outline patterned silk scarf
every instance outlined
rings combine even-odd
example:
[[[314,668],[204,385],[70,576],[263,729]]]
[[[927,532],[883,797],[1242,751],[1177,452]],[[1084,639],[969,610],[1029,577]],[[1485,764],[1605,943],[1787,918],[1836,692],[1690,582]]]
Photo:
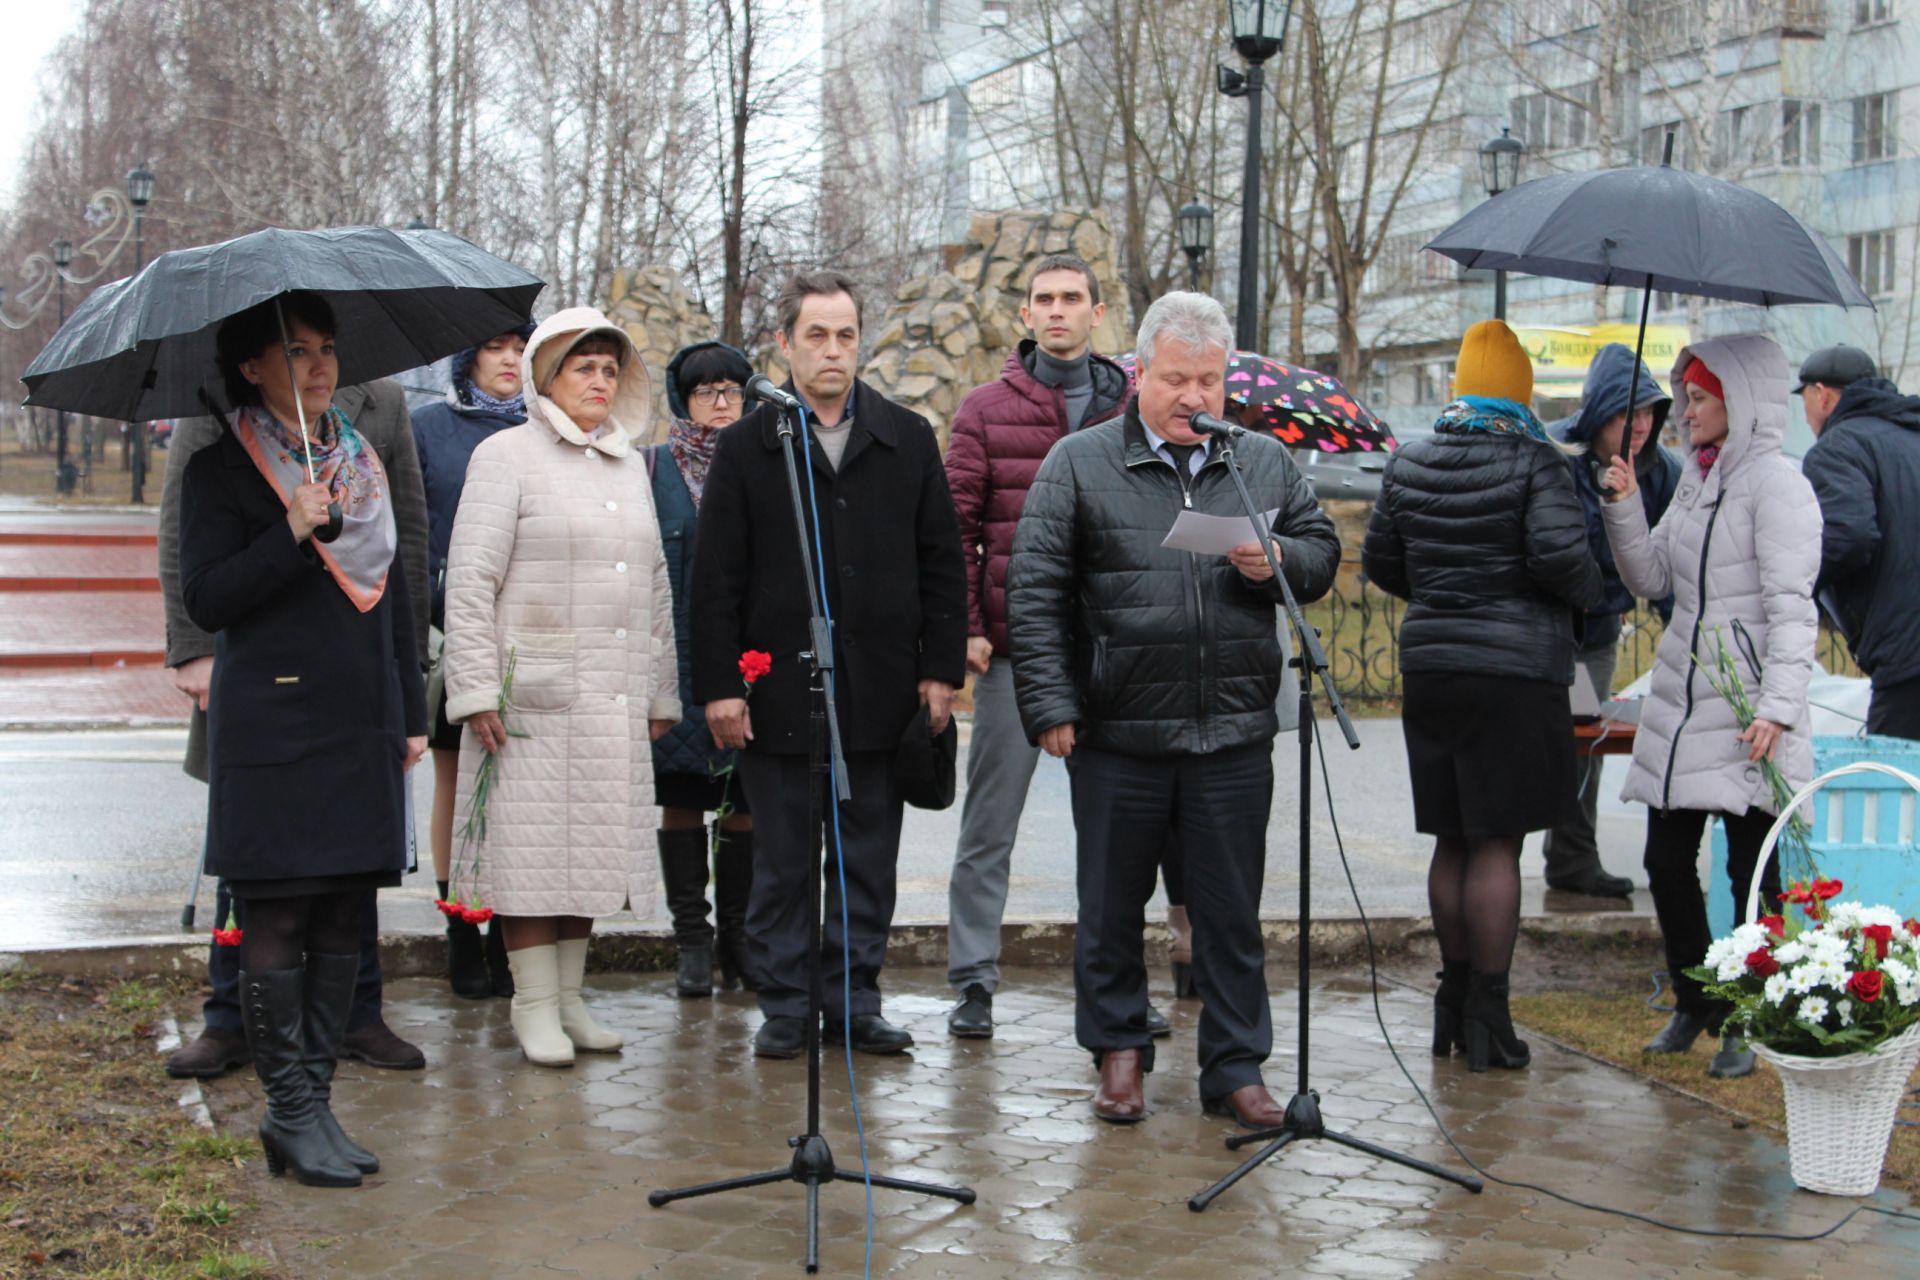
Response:
[[[701,426],[687,419],[674,419],[669,430],[669,443],[672,456],[680,471],[697,509],[702,499],[705,482],[721,429]]]
[[[344,520],[342,535],[328,545],[312,539],[312,547],[342,590],[362,613],[371,610],[382,597],[397,546],[397,532],[387,478],[377,455],[337,407],[330,407],[310,429],[315,482],[328,486],[332,501],[341,504]],[[297,429],[290,429],[262,406],[243,406],[234,417],[233,431],[255,465],[285,506],[295,488],[307,482],[306,452]]]

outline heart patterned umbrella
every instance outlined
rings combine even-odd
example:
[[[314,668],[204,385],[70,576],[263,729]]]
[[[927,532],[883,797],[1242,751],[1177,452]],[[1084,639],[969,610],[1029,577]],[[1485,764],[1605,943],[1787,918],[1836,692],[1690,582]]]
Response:
[[[1329,453],[1391,451],[1397,443],[1389,427],[1358,401],[1336,378],[1251,352],[1235,351],[1229,360],[1226,387],[1229,413],[1250,429],[1267,431],[1291,448],[1310,448]],[[1133,376],[1136,372],[1133,352],[1115,358]]]

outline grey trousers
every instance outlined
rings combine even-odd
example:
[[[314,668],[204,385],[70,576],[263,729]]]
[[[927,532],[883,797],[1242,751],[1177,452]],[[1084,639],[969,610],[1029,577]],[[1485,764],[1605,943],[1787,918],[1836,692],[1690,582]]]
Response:
[[[1007,900],[1012,850],[1040,751],[1027,740],[1016,705],[1011,664],[1006,656],[995,654],[986,673],[975,677],[973,718],[960,831],[950,881],[949,982],[958,993],[977,982],[990,992],[997,991],[1002,921]]]
[[[1597,804],[1601,783],[1603,759],[1596,755],[1578,760],[1579,793],[1578,815],[1549,830],[1544,837],[1545,876],[1549,884],[1578,881],[1601,869],[1596,834]],[[1617,647],[1611,646],[1605,649],[1578,655],[1578,662],[1598,690],[1610,692],[1618,655]]]

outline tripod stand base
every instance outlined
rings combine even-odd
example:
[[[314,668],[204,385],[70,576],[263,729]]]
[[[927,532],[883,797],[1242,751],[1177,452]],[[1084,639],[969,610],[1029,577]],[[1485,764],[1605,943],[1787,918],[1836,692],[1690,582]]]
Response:
[[[1484,1184],[1476,1177],[1458,1174],[1430,1162],[1423,1161],[1349,1135],[1326,1129],[1322,1118],[1318,1093],[1311,1091],[1296,1094],[1288,1104],[1285,1120],[1279,1128],[1232,1135],[1225,1140],[1230,1151],[1261,1141],[1268,1144],[1217,1183],[1188,1201],[1191,1212],[1204,1212],[1216,1198],[1292,1142],[1319,1138],[1456,1184],[1476,1194],[1484,1190]]]
[[[787,1168],[669,1190],[651,1191],[647,1203],[656,1208],[681,1200],[792,1180],[807,1187],[806,1271],[811,1274],[819,1270],[818,1192],[821,1185],[833,1182],[867,1183],[877,1187],[945,1198],[969,1205],[977,1200],[973,1189],[874,1175],[870,1179],[859,1171],[837,1168],[825,1138],[817,1133],[793,1137],[788,1140],[795,1152]]]

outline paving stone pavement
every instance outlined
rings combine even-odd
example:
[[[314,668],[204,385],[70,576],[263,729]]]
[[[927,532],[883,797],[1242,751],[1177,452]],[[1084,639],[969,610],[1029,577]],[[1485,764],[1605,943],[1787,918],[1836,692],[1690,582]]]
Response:
[[[856,1059],[859,1095],[875,1173],[974,1186],[974,1206],[876,1188],[873,1274],[909,1277],[1334,1277],[1787,1277],[1915,1274],[1920,1235],[1910,1223],[1865,1215],[1819,1245],[1698,1239],[1571,1207],[1535,1193],[1492,1186],[1481,1196],[1325,1142],[1285,1150],[1199,1215],[1185,1201],[1238,1162],[1222,1145],[1227,1123],[1202,1115],[1194,1089],[1197,1002],[1164,1003],[1177,1027],[1148,1083],[1149,1119],[1134,1128],[1103,1125],[1090,1114],[1091,1066],[1073,1041],[1070,973],[1014,969],[996,1002],[997,1038],[957,1043],[943,1034],[947,998],[936,970],[889,972],[887,1011],[921,1042],[909,1056]],[[307,1234],[274,1242],[281,1264],[296,1277],[740,1277],[802,1274],[805,1191],[793,1182],[650,1209],[647,1191],[782,1167],[804,1116],[805,1064],[755,1060],[749,1042],[760,1020],[747,995],[678,1002],[659,974],[592,977],[588,996],[600,1019],[627,1034],[627,1050],[556,1072],[526,1065],[513,1044],[504,1001],[456,1001],[439,983],[411,979],[388,986],[388,1020],[427,1049],[428,1070],[406,1075],[343,1064],[334,1103],[346,1128],[380,1153],[384,1169],[356,1192],[307,1189],[247,1164],[263,1202]],[[1423,1050],[1429,1007],[1422,993],[1385,988],[1382,1007],[1408,1066],[1465,1147],[1503,1177],[1530,1179],[1597,1202],[1716,1228],[1810,1232],[1832,1224],[1854,1203],[1795,1191],[1782,1143],[1696,1102],[1538,1041],[1529,1070],[1470,1076],[1459,1059],[1435,1062]],[[1382,1043],[1363,981],[1342,974],[1317,985],[1312,1066],[1331,1127],[1459,1169]],[[844,1183],[821,1192],[822,1274],[860,1275],[863,1261],[863,1189]],[[825,1060],[824,1130],[841,1165],[858,1165],[842,1055]],[[1271,976],[1278,1044],[1267,1077],[1283,1096],[1294,1075],[1294,996],[1280,972]],[[250,1133],[260,1097],[251,1076],[230,1076],[207,1087],[220,1124]],[[1874,1203],[1905,1208],[1905,1198],[1883,1190]]]

